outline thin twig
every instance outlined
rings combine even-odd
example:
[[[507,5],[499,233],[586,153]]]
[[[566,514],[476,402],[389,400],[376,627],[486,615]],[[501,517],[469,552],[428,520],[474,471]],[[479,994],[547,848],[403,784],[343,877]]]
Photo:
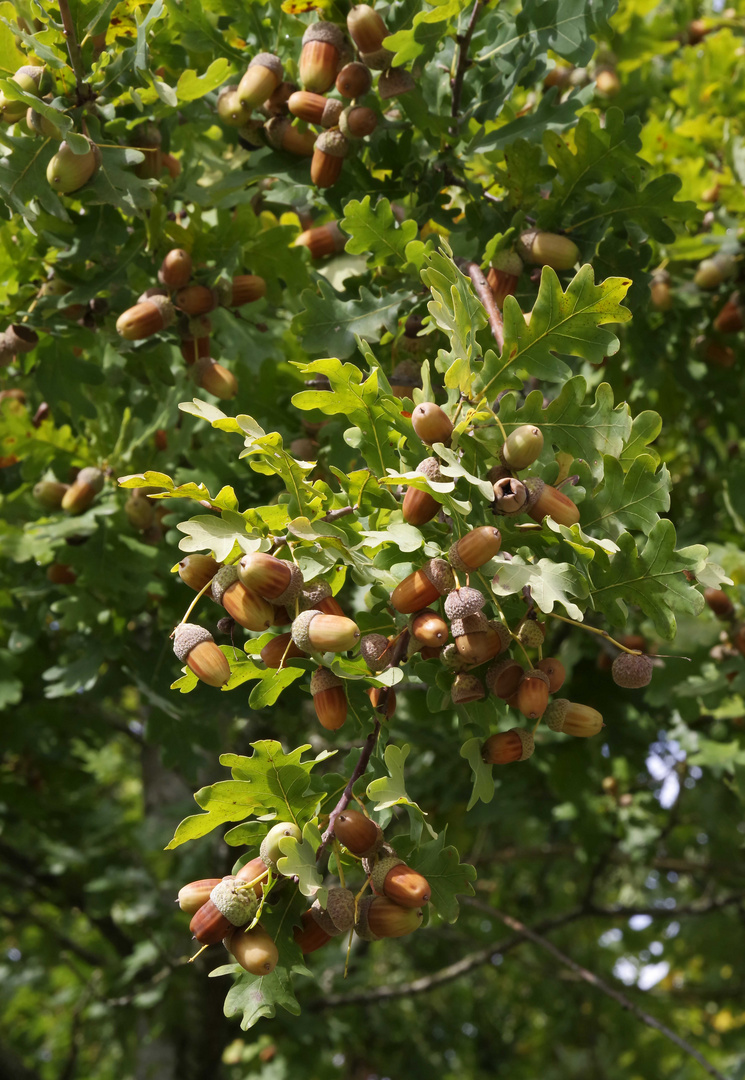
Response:
[[[461,259],[455,259],[457,264],[463,272],[468,274],[478,297],[486,311],[490,327],[500,354],[504,348],[504,332],[502,315],[497,306],[493,294],[485,276],[477,263]]]
[[[316,862],[320,859],[322,853],[333,835],[336,818],[346,809],[352,796],[353,787],[356,782],[365,772],[379,735],[381,724],[381,720],[376,720],[373,729],[368,736],[362,748],[362,752],[353,772],[338,802],[329,816],[329,824],[323,835],[318,849],[316,853]]]
[[[481,0],[476,0],[465,33],[456,37],[458,52],[455,74],[451,80],[452,99],[451,110],[451,115],[456,122],[451,128],[451,134],[455,134],[457,129],[457,121],[460,110],[460,104],[465,73],[468,66],[470,44],[481,8]]]
[[[689,1043],[664,1024],[643,1010],[621,992],[609,985],[595,974],[574,961],[538,932],[531,929],[515,918],[494,908],[488,908],[491,914],[515,931],[550,953],[562,964],[578,975],[581,979],[615,1001],[644,1024],[658,1031],[700,1064],[705,1071],[718,1080],[726,1080],[725,1076]]]
[[[79,105],[91,98],[91,90],[85,79],[85,70],[83,65],[81,49],[77,39],[74,22],[70,8],[69,0],[59,0],[59,6],[63,24],[63,31],[67,44],[72,69],[75,75],[78,100]]]
[[[331,523],[343,517],[355,512],[356,507],[352,506],[344,506],[330,511],[321,517],[320,521]]]

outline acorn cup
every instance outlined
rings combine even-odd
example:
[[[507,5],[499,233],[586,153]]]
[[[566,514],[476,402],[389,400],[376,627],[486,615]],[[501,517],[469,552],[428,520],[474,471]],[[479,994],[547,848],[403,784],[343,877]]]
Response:
[[[346,138],[359,139],[366,137],[374,132],[378,124],[378,117],[374,110],[366,106],[354,105],[343,110],[338,117],[339,128]]]
[[[498,308],[502,310],[506,296],[515,294],[520,275],[523,269],[523,262],[516,253],[508,250],[504,250],[496,253],[486,277]]]
[[[590,707],[572,702],[566,699],[555,699],[548,706],[543,716],[544,721],[551,730],[562,732],[577,737],[591,737],[599,733],[604,726],[602,715],[596,710]]]
[[[425,609],[413,617],[410,621],[409,628],[413,637],[424,646],[439,647],[447,643],[449,636],[449,630],[447,622],[439,613],[430,609]]]
[[[223,879],[219,878],[210,878],[208,879],[200,879],[189,883],[180,889],[177,897],[177,901],[181,910],[189,914],[194,914],[209,900],[212,889]]]
[[[382,42],[390,33],[378,12],[368,5],[361,4],[352,7],[347,16],[347,26],[350,36],[360,52],[361,58],[367,67],[377,70],[383,70],[389,67],[394,55],[382,47]]]
[[[217,572],[212,580],[210,594],[217,603],[222,605],[237,623],[247,629],[256,632],[268,629],[272,624],[274,613],[272,605],[252,590],[248,589],[239,579],[237,568],[233,566],[223,566]]]
[[[240,128],[248,124],[251,119],[251,109],[245,107],[241,102],[238,96],[238,88],[235,84],[221,89],[217,102],[217,111],[220,121],[228,126]]]
[[[10,364],[15,357],[32,351],[38,343],[38,334],[28,326],[20,323],[10,325],[0,336],[0,367]]]
[[[486,674],[486,683],[490,692],[504,701],[516,694],[525,673],[523,667],[513,657],[508,657],[491,665]]]
[[[423,917],[422,909],[406,908],[383,896],[365,897],[358,906],[358,916],[354,926],[356,934],[365,940],[406,936],[418,929]]]
[[[295,83],[287,81],[281,81],[272,93],[263,103],[260,110],[264,115],[270,118],[276,116],[285,116],[288,112],[288,101],[292,94],[299,89]]]
[[[395,903],[406,908],[420,908],[430,900],[431,888],[426,878],[406,865],[403,860],[394,855],[384,856],[378,859],[372,870],[371,879],[372,888],[378,895],[382,894]]]
[[[307,656],[292,640],[290,632],[278,635],[265,645],[260,654],[261,659],[267,667],[278,669],[286,666],[286,661],[292,658],[298,658]]]
[[[335,86],[340,95],[348,99],[362,98],[370,91],[372,84],[372,77],[369,67],[363,63],[355,61],[347,64],[343,67],[337,76]]]
[[[157,275],[160,283],[169,288],[179,289],[187,285],[191,277],[192,271],[192,258],[188,252],[180,248],[176,248],[169,251],[164,258]]]
[[[523,425],[514,429],[507,438],[500,452],[500,460],[511,470],[518,471],[527,468],[537,460],[543,448],[544,442],[543,434],[538,427],[531,425]]]
[[[70,485],[50,480],[45,480],[37,482],[32,491],[32,495],[41,506],[47,510],[55,510],[61,508],[62,500]]]
[[[299,648],[307,652],[345,652],[354,647],[360,636],[359,628],[352,620],[342,616],[328,615],[317,609],[310,609],[303,612],[293,621],[291,631],[293,639]]]
[[[495,513],[510,516],[523,512],[526,508],[529,496],[528,491],[522,482],[512,477],[506,477],[496,481],[493,486],[495,497],[493,508]]]
[[[486,695],[483,684],[475,675],[464,673],[458,673],[451,688],[451,698],[454,704],[463,704],[474,701],[483,699]]]
[[[538,720],[544,713],[548,704],[549,690],[549,677],[539,669],[531,669],[525,672],[517,691],[517,707],[527,719]]]
[[[288,117],[272,117],[264,127],[264,133],[268,142],[274,149],[300,156],[313,156],[317,136],[315,132],[309,130],[303,131],[293,125]]]
[[[411,525],[418,526],[425,524],[437,515],[441,508],[441,504],[431,495],[414,487],[407,487],[402,506],[402,512],[404,520]],[[441,473],[438,459],[434,457],[427,457],[417,467],[416,471],[430,480],[440,483],[444,478]]]
[[[395,712],[396,704],[396,695],[394,690],[389,687],[370,687],[365,691],[370,700],[373,710],[377,713],[382,715],[387,720],[391,718]]]
[[[315,609],[326,615],[333,615],[344,617],[345,613],[338,602],[332,595],[331,585],[322,578],[317,578],[303,585],[297,598],[300,611]]]
[[[580,521],[580,511],[576,504],[560,491],[536,477],[530,477],[525,481],[524,486],[528,493],[527,512],[534,521],[541,523],[546,516],[550,517],[558,524],[570,527]]]
[[[451,546],[448,552],[448,560],[456,570],[466,572],[479,568],[494,558],[501,548],[501,532],[494,526],[482,526],[472,530]]]
[[[40,96],[44,68],[30,65],[23,65],[11,76],[11,80],[17,84],[23,92],[36,96]],[[17,99],[9,98],[0,90],[0,118],[4,123],[12,124],[22,120],[28,110],[26,104]]]
[[[349,148],[348,139],[337,129],[322,132],[315,142],[311,164],[311,182],[320,188],[332,187],[340,175],[344,159],[347,155]]]
[[[178,571],[181,580],[196,592],[200,591],[215,575],[222,564],[216,561],[211,555],[194,554],[184,558],[179,564]]]
[[[325,93],[334,83],[338,72],[341,66],[346,44],[343,33],[339,27],[332,23],[323,21],[309,25],[302,38],[302,49],[299,62],[299,73],[304,89],[317,93]]]
[[[127,340],[141,340],[169,327],[174,322],[175,314],[173,305],[167,297],[153,295],[148,299],[128,309],[119,316],[116,325],[117,332]]]
[[[360,641],[360,653],[371,672],[376,672],[382,670],[390,664],[390,642],[385,636],[375,633],[363,635]]]
[[[439,442],[449,445],[453,430],[453,425],[443,410],[433,402],[422,402],[416,406],[412,413],[411,419],[414,430],[417,435],[425,444],[430,445]]]
[[[481,752],[482,758],[486,764],[504,764],[527,760],[534,753],[534,739],[532,734],[529,730],[521,728],[515,728],[489,736],[483,745]]]
[[[234,375],[222,365],[210,357],[200,357],[194,363],[191,369],[193,379],[198,386],[222,400],[231,400],[238,392],[238,383]]]
[[[294,116],[304,121],[327,128],[336,127],[343,109],[342,103],[336,100],[327,98],[323,95],[304,90],[294,92],[289,98],[287,103],[290,113]]]
[[[312,259],[316,260],[330,255],[337,254],[343,251],[348,237],[340,231],[337,221],[332,221],[322,225],[308,229],[299,234],[295,241],[295,246],[306,246],[309,250]]]
[[[208,685],[219,687],[227,683],[230,677],[230,668],[227,658],[215,643],[211,633],[197,624],[181,623],[175,628],[173,650],[179,660],[187,665],[197,677]]]
[[[345,723],[347,716],[347,699],[344,687],[344,681],[329,670],[321,667],[316,670],[312,676],[310,686],[314,707],[319,721],[324,728],[331,731],[338,730]]]
[[[252,59],[246,72],[241,79],[237,89],[237,97],[241,105],[249,112],[263,103],[270,96],[283,80],[283,65],[277,56],[265,52],[258,54]]]
[[[219,298],[216,291],[203,285],[192,284],[178,290],[173,302],[177,308],[192,317],[209,313],[219,305]]]
[[[61,508],[71,514],[80,514],[91,505],[97,494],[103,489],[104,479],[102,471],[95,467],[86,467],[81,469],[73,482],[68,488],[61,501]]]
[[[56,191],[63,194],[70,194],[82,188],[93,176],[99,168],[101,161],[100,150],[89,138],[89,148],[87,152],[81,155],[74,153],[66,141],[61,142],[58,151],[49,161],[46,173],[47,180],[52,188]]]
[[[238,576],[245,586],[253,590],[266,599],[274,601],[277,606],[292,604],[303,586],[303,578],[299,569],[293,563],[262,552],[255,552],[243,556],[237,567]]]
[[[377,89],[378,95],[384,101],[392,98],[399,97],[415,89],[416,83],[411,74],[403,68],[394,68],[390,67],[382,73],[378,81]]]
[[[384,841],[383,832],[381,828],[376,822],[357,811],[346,808],[336,818],[334,824],[334,835],[352,854],[365,858],[372,857],[380,848]]]
[[[391,596],[391,605],[402,614],[412,614],[422,610],[453,588],[455,583],[452,569],[445,560],[436,558],[426,563],[424,567],[408,575],[394,590]]]
[[[531,265],[549,266],[556,271],[571,270],[578,261],[580,253],[578,246],[565,236],[533,229],[521,233],[517,243],[517,252],[523,261]]]
[[[256,976],[262,976],[272,973],[279,959],[278,949],[273,939],[261,926],[257,925],[248,931],[238,928],[231,929],[223,940],[226,949],[243,969]]]
[[[254,917],[258,908],[258,901],[252,890],[236,888],[236,878],[229,876],[222,879],[213,887],[208,901],[200,907],[191,920],[190,928],[195,938],[202,944],[216,944],[236,927],[246,926]]]
[[[638,655],[622,652],[614,659],[611,671],[613,681],[619,686],[632,689],[644,687],[650,683],[653,672],[653,661],[648,655]]]

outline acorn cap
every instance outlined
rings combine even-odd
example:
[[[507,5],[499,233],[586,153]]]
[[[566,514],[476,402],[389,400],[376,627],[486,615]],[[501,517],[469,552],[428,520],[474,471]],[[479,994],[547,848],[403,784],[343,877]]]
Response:
[[[457,675],[450,692],[452,700],[454,704],[482,699],[486,696],[482,682],[474,675],[462,673]]]
[[[84,467],[78,474],[74,483],[86,484],[97,492],[100,492],[103,486],[104,480],[102,471],[96,467]]]
[[[346,137],[337,129],[331,129],[321,133],[316,140],[315,145],[315,150],[336,158],[343,158],[347,156],[349,149],[349,143]]]
[[[452,635],[454,639],[468,634],[481,633],[485,633],[489,630],[490,624],[486,617],[482,612],[475,612],[462,618],[453,618],[450,625]]]
[[[527,760],[534,752],[535,746],[533,733],[529,729],[521,728],[514,728],[510,730],[518,735],[522,745],[522,752],[521,757],[517,760],[522,761]]]
[[[292,637],[296,645],[304,651],[308,653],[315,651],[309,637],[309,628],[312,621],[317,615],[322,614],[318,609],[310,609],[303,612],[294,619],[291,626],[291,631]]]
[[[310,911],[311,916],[318,926],[332,938],[344,932],[337,927],[328,911],[321,906],[320,902],[317,898],[311,906]]]
[[[516,514],[528,509],[529,495],[527,486],[528,481],[523,482],[511,476],[506,476],[494,483],[495,502],[494,508],[497,513],[508,515]],[[534,502],[539,497],[537,493]],[[539,484],[543,485],[542,479]]]
[[[428,456],[415,467],[417,472],[435,482],[440,482],[445,479],[441,472],[439,460],[433,456]]]
[[[524,267],[523,261],[517,253],[507,248],[496,253],[492,259],[491,266],[498,271],[514,276],[520,276]]]
[[[360,641],[360,653],[371,672],[379,671],[388,666],[390,655],[383,655],[389,647],[388,639],[380,634],[365,634]]]
[[[231,565],[221,566],[212,579],[210,590],[210,594],[213,600],[222,606],[223,603],[223,597],[226,590],[239,579],[237,568]]]
[[[375,898],[374,896],[369,896],[362,899],[357,907],[357,914],[354,926],[355,933],[364,940],[371,941],[377,940],[376,935],[370,930],[367,916],[370,907]]]
[[[293,563],[287,563],[290,573],[290,580],[285,590],[278,596],[272,599],[272,603],[278,607],[291,605],[303,588],[304,584],[303,575],[299,568]]]
[[[221,880],[219,884],[215,886],[210,894],[210,900],[224,917],[234,926],[244,926],[252,920],[258,908],[258,900],[253,889],[244,889],[236,890],[234,877],[228,877]]]
[[[267,141],[274,149],[281,150],[283,145],[286,129],[291,126],[291,120],[286,117],[280,116],[274,116],[263,127],[264,134]]]
[[[350,930],[354,924],[354,895],[348,888],[329,888],[327,899],[326,912],[333,922],[338,932],[342,933]]]
[[[650,684],[653,672],[653,660],[647,655],[635,655],[628,653],[622,653],[613,660],[611,671],[612,679],[618,686],[626,688],[640,688]]]
[[[509,629],[502,623],[498,620],[489,620],[489,627],[497,633],[500,638],[501,644],[500,652],[502,652],[510,646],[511,642],[511,635]]]
[[[486,602],[485,598],[479,590],[468,587],[461,587],[449,592],[444,603],[444,610],[448,617],[462,619],[481,610]]]
[[[310,42],[318,40],[334,46],[340,53],[344,50],[346,42],[343,31],[335,24],[329,22],[322,21],[310,25],[306,30],[301,41],[303,46]]]
[[[250,62],[248,67],[261,66],[270,70],[276,75],[278,82],[281,82],[283,78],[283,66],[281,60],[275,55],[267,52],[263,52],[256,55]]]
[[[300,590],[298,598],[301,611],[316,607],[317,604],[332,596],[332,589],[328,582],[321,578],[316,578],[310,582],[303,584]]]
[[[527,500],[524,508],[529,511],[538,500],[546,485],[544,481],[538,477],[528,477],[522,482],[527,494]]]
[[[388,873],[394,867],[403,863],[405,861],[395,855],[387,855],[375,861],[371,874],[372,886],[375,891],[382,894],[384,890],[383,886]]]
[[[540,669],[534,668],[525,671],[523,679],[536,678],[548,685],[550,681],[548,675]]]
[[[321,667],[314,672],[311,678],[310,689],[313,696],[329,689],[344,686],[344,681],[326,668]]]
[[[545,637],[545,629],[534,619],[526,618],[521,623],[517,632],[517,636],[520,642],[527,647],[536,648],[543,644]]]
[[[444,559],[440,558],[433,558],[422,568],[425,575],[435,587],[441,595],[451,591],[455,585],[455,580],[452,569]]]
[[[562,732],[566,717],[570,704],[570,700],[558,698],[550,702],[543,715],[543,720],[552,731]]]
[[[214,640],[212,634],[199,624],[181,623],[174,630],[173,650],[178,659],[185,663],[190,652],[195,646],[203,642]]]
[[[415,81],[409,72],[402,68],[390,68],[381,74],[377,87],[380,98],[384,100],[399,96],[414,89]],[[376,57],[373,53],[369,67],[374,64]],[[364,63],[368,61],[363,57]]]
[[[449,670],[460,670],[465,666],[465,662],[454,643],[450,643],[443,648],[440,654],[440,660],[444,667]]]

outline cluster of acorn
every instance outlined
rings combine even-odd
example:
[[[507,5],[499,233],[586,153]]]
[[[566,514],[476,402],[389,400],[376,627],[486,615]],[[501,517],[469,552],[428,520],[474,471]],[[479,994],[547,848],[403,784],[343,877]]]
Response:
[[[47,478],[36,482],[32,492],[33,496],[42,508],[49,512],[61,510],[71,515],[79,515],[90,507],[104,486],[104,475],[101,469],[92,466],[80,469],[71,483],[64,483],[52,478]],[[76,579],[75,571],[67,564],[54,562],[47,569],[47,577],[50,582],[59,585],[73,584]]]
[[[266,294],[266,283],[262,277],[252,274],[221,279],[212,287],[194,281],[192,257],[186,250],[176,248],[167,253],[158,272],[159,285],[148,288],[138,299],[136,304],[122,313],[117,320],[116,329],[123,338],[133,341],[145,339],[174,325],[181,338],[181,353],[197,385],[223,400],[233,398],[239,389],[235,375],[211,357],[211,323],[207,315],[218,307],[234,309],[258,300]]]
[[[704,590],[704,598],[711,611],[723,622],[727,624],[727,628],[722,634],[720,643],[711,650],[712,657],[719,660],[739,654],[745,657],[745,624],[742,620],[742,613],[738,611],[731,597],[723,590],[710,587]],[[729,677],[734,678],[734,674]]]
[[[325,908],[317,900],[302,915],[294,930],[295,940],[304,954],[315,951],[340,934],[353,930],[365,940],[405,936],[419,927],[423,916],[422,907],[430,900],[431,890],[426,879],[405,864],[385,842],[382,830],[378,824],[359,812],[345,809],[334,819],[334,835],[350,854],[359,858],[374,895],[362,898],[345,887],[329,887]],[[271,903],[287,885],[288,879],[279,872],[277,864],[282,855],[280,841],[287,836],[301,840],[301,831],[294,822],[280,822],[272,827],[261,844],[259,856],[247,862],[235,875],[197,880],[179,890],[177,901],[182,910],[192,915],[190,928],[195,939],[204,947],[222,942],[239,965],[256,976],[270,974],[279,959],[276,944],[259,922],[264,903]]]

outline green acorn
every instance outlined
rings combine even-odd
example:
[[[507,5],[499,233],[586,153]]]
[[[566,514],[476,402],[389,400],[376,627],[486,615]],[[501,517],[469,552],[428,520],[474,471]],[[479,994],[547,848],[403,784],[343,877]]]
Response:
[[[270,829],[260,846],[260,855],[266,866],[277,870],[277,860],[284,856],[278,842],[284,837],[293,837],[299,841],[303,838],[298,826],[293,822],[279,822]]]
[[[62,131],[50,120],[45,116],[30,107],[29,107],[26,113],[26,121],[27,125],[32,132],[37,135],[58,140],[62,140]]]
[[[16,82],[21,90],[38,97],[41,92],[41,85],[44,68],[28,65],[24,65],[18,69],[12,77],[12,81]],[[27,111],[27,105],[20,100],[8,98],[4,93],[0,92],[0,118],[4,122],[10,124],[15,123],[23,119]]]
[[[83,187],[93,176],[100,166],[100,152],[95,144],[89,139],[89,150],[82,155],[74,153],[66,141],[62,142],[57,153],[51,158],[46,171],[46,177],[51,187],[56,191],[63,194],[73,193]]]

